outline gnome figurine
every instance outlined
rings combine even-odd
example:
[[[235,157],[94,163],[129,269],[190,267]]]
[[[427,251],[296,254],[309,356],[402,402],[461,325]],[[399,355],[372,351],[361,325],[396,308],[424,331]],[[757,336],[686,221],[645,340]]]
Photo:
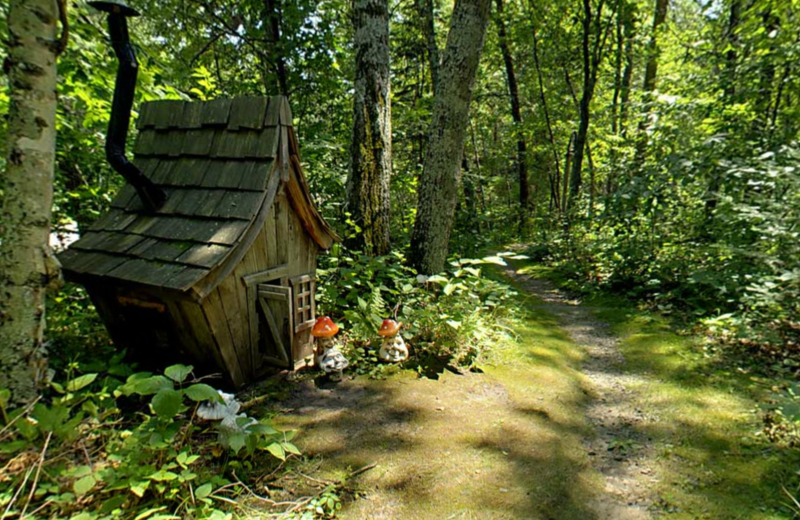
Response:
[[[408,359],[409,353],[402,337],[399,333],[401,326],[395,320],[389,319],[385,319],[378,333],[383,337],[382,344],[377,357],[382,361],[390,363],[397,363]]]
[[[332,381],[341,381],[343,376],[343,370],[348,367],[349,362],[339,350],[333,339],[340,329],[328,316],[322,316],[316,320],[311,332],[312,336],[317,339],[316,365],[326,373]]]

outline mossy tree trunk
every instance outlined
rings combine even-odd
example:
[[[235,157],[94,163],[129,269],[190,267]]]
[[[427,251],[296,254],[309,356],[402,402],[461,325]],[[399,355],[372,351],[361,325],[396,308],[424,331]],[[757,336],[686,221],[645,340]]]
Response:
[[[10,105],[8,116],[6,172],[2,179],[2,199],[0,205],[0,386],[12,390],[12,400],[19,403],[28,402],[35,398],[38,386],[46,377],[46,359],[43,349],[43,334],[45,323],[45,292],[48,285],[59,276],[57,265],[48,248],[52,200],[55,150],[56,75],[57,29],[59,10],[57,0],[11,0],[8,18],[9,35],[7,60],[5,66],[8,72]]]
[[[390,248],[390,210],[391,142],[389,15],[388,0],[355,0],[354,8],[356,68],[353,131],[351,145],[351,166],[347,184],[347,205],[354,221],[362,231],[349,241],[351,246],[373,255],[386,254]]]
[[[457,0],[453,11],[448,39],[441,66],[439,88],[435,97],[429,141],[418,191],[418,208],[411,243],[411,261],[420,273],[431,274],[442,270],[445,262],[458,194],[460,167],[474,84],[483,46],[490,7],[490,0]]]

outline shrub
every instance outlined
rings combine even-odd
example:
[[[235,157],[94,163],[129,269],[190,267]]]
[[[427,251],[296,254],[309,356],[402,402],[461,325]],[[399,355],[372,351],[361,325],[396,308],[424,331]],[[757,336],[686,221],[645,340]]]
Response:
[[[163,375],[136,372],[125,379],[91,373],[72,378],[63,384],[53,383],[51,396],[24,408],[8,410],[8,391],[0,392],[3,426],[0,434],[0,504],[5,516],[17,515],[28,518],[71,518],[85,520],[111,518],[230,518],[219,506],[234,503],[224,492],[241,490],[241,484],[224,477],[230,469],[250,467],[263,452],[270,459],[284,459],[290,454],[300,454],[291,441],[294,432],[278,432],[267,421],[255,421],[242,415],[236,418],[237,427],[225,429],[218,424],[200,424],[195,413],[200,402],[221,402],[220,394],[209,385],[188,380],[193,367],[177,365],[166,368]]]
[[[348,335],[354,346],[351,356],[354,367],[368,370],[369,361],[378,361],[375,357],[377,332],[384,318],[395,317],[404,323],[401,333],[412,350],[411,366],[421,367],[430,356],[454,366],[471,367],[493,341],[492,336],[504,333],[499,324],[508,309],[503,305],[514,293],[508,286],[485,277],[482,269],[487,265],[505,265],[502,255],[480,259],[453,259],[445,272],[432,276],[419,275],[405,264],[404,256],[397,252],[381,257],[371,257],[350,252],[340,247],[324,260],[323,268],[319,269],[318,304],[319,313],[342,318]]]

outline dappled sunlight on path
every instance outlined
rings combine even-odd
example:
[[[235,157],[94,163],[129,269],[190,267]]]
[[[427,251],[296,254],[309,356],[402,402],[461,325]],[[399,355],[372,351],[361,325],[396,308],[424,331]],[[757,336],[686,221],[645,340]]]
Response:
[[[555,290],[550,283],[507,269],[516,286],[523,289],[516,302],[523,314],[515,325],[516,341],[497,347],[481,373],[454,374],[446,371],[438,380],[422,378],[407,370],[380,381],[357,376],[332,387],[307,379],[293,383],[286,398],[273,404],[278,425],[301,430],[298,443],[323,478],[341,479],[356,469],[375,463],[375,467],[350,481],[340,516],[346,519],[448,519],[647,520],[655,517],[724,519],[731,518],[766,519],[787,518],[762,505],[763,490],[752,484],[779,478],[781,464],[752,450],[745,436],[755,430],[752,400],[728,381],[697,376],[702,365],[692,362],[692,345],[661,325],[626,327],[640,319],[656,320],[617,308],[587,307]]]
[[[418,378],[410,372],[381,381],[359,378],[345,381],[333,389],[320,389],[311,380],[296,384],[289,398],[280,404],[282,425],[302,429],[300,443],[304,452],[321,460],[321,472],[338,479],[349,471],[377,461],[378,467],[358,477],[362,497],[345,505],[342,518],[432,518],[592,520],[595,516],[587,505],[600,485],[580,442],[587,429],[582,410],[586,399],[577,367],[581,355],[555,325],[551,317],[532,312],[528,321],[519,331],[519,341],[500,353],[494,366],[482,367],[485,372],[457,375],[447,372],[437,380]]]

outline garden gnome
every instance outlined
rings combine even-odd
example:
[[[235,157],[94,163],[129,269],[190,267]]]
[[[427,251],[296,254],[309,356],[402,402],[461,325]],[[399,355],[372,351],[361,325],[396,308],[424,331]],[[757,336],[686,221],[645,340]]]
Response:
[[[389,319],[385,319],[378,333],[383,337],[382,344],[377,357],[382,361],[392,363],[397,363],[406,360],[409,355],[408,350],[401,335],[399,333],[401,326],[395,320]]]
[[[316,338],[318,344],[316,362],[319,368],[325,372],[332,381],[341,381],[343,374],[343,370],[347,368],[349,362],[343,355],[335,344],[333,339],[340,329],[328,316],[322,316],[316,320],[311,332],[312,336]]]

